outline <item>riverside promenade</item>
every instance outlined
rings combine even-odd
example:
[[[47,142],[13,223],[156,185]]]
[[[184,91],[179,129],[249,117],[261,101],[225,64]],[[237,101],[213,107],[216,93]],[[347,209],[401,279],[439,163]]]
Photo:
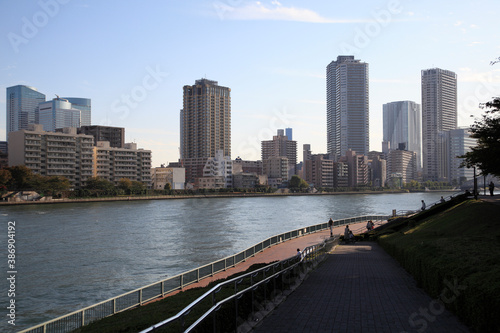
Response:
[[[352,245],[339,245],[333,250],[325,261],[309,274],[308,278],[272,312],[254,327],[253,332],[400,332],[469,332],[468,328],[459,322],[457,318],[445,309],[441,303],[433,299],[417,286],[413,278],[391,257],[374,242],[359,242]],[[451,298],[451,289],[446,295]]]
[[[374,242],[359,242],[352,245],[339,245],[329,253],[327,259],[308,275],[304,281],[273,310],[258,322],[248,322],[242,328],[241,332],[267,333],[272,332],[284,333],[293,332],[410,332],[469,332],[468,328],[459,322],[457,318],[443,307],[437,300],[433,299],[417,286],[415,281],[399,264]],[[316,244],[330,237],[330,231],[326,230],[281,243],[265,250],[235,267],[189,286],[184,289],[205,286],[210,282],[225,278],[237,272],[243,271],[252,265],[258,263],[267,263],[288,258],[295,255],[297,248],[303,249],[308,246]],[[355,234],[365,232],[366,222],[349,225]],[[333,228],[333,235],[343,234],[345,226]],[[379,221],[375,226],[383,224]]]
[[[468,328],[459,322],[455,316],[443,308],[440,302],[433,299],[417,286],[415,280],[399,264],[374,242],[359,242],[352,245],[339,245],[332,250],[325,261],[309,274],[303,282],[276,308],[258,322],[247,322],[240,332],[255,332],[259,333],[278,332],[402,332],[469,332]],[[252,265],[258,263],[267,263],[288,258],[295,255],[297,248],[303,249],[308,246],[316,244],[330,237],[330,231],[326,230],[281,243],[265,250],[235,267],[189,286],[184,289],[205,286],[210,282],[225,278],[237,272],[245,270]],[[355,234],[365,232],[366,222],[349,225]],[[333,235],[343,234],[345,226],[333,228]]]

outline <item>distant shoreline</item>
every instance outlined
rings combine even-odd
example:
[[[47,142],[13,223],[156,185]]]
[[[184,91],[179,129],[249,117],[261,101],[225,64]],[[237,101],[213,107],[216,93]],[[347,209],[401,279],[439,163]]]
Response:
[[[215,194],[171,195],[139,196],[129,196],[111,197],[93,198],[71,199],[66,198],[60,199],[54,199],[46,201],[13,201],[15,202],[0,201],[0,206],[23,205],[56,204],[73,203],[98,202],[131,201],[146,200],[161,200],[184,199],[217,198],[246,197],[265,197],[288,196],[303,196],[314,195],[318,196],[331,195],[341,195],[364,194],[382,194],[405,193],[410,193],[406,190],[393,190],[389,191],[360,191],[338,192],[308,193],[239,193]],[[450,190],[441,190],[444,192]]]

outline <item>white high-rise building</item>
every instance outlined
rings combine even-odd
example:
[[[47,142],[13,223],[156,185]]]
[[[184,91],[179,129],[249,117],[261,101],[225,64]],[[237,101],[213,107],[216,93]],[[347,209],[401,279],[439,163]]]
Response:
[[[424,177],[426,180],[439,181],[450,181],[448,171],[449,171],[446,138],[446,131],[456,129],[457,125],[457,77],[454,72],[437,68],[422,70],[421,75],[422,105],[422,156]]]
[[[78,128],[81,126],[81,115],[82,111],[72,107],[72,104],[67,100],[58,97],[46,102],[40,103],[38,107],[39,119],[39,124],[43,124],[43,131],[53,132],[57,129],[69,127]]]
[[[421,170],[421,118],[420,105],[412,101],[397,101],[384,104],[383,107],[383,141],[389,143],[389,149],[394,151],[395,149],[412,151],[416,153],[416,164],[417,170]]]
[[[367,155],[369,151],[369,85],[368,64],[354,59],[354,56],[338,56],[336,61],[332,61],[326,68],[327,84],[327,149],[331,158],[337,161],[340,156],[345,156],[346,152],[350,149],[360,154]]]

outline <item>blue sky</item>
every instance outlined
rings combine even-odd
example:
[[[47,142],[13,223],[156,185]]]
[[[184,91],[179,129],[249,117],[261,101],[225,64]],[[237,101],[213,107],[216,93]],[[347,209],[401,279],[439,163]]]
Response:
[[[126,127],[126,141],[153,151],[153,166],[178,160],[179,154],[179,111],[182,107],[182,87],[204,77],[232,89],[232,158],[260,159],[260,141],[271,139],[278,128],[292,127],[298,146],[299,161],[302,156],[302,145],[308,143],[314,153],[326,153],[326,66],[340,54],[349,54],[369,64],[370,86],[370,150],[381,150],[382,132],[382,104],[399,100],[411,100],[421,103],[420,70],[437,67],[454,71],[458,76],[458,126],[467,126],[482,113],[477,104],[500,94],[500,64],[492,66],[490,62],[500,56],[499,24],[498,20],[500,7],[498,1],[445,1],[365,0],[353,2],[325,0],[296,1],[190,0],[150,1],[46,0],[34,1],[0,0],[0,91],[0,140],[5,140],[5,88],[22,83],[35,87],[50,99],[59,96],[92,98],[92,124]]]

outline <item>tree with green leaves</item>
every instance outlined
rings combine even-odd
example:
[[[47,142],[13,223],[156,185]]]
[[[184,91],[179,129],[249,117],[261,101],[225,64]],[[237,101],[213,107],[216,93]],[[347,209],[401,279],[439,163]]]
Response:
[[[118,187],[122,190],[124,191],[124,193],[128,195],[131,194],[132,190],[132,181],[128,178],[121,178],[119,181]]]
[[[84,189],[88,191],[96,196],[98,196],[102,194],[107,195],[113,195],[117,193],[115,185],[111,182],[103,178],[99,177],[93,177],[88,179]]]
[[[169,182],[165,182],[167,183],[164,185],[164,190],[169,191],[171,190],[171,184]]]
[[[18,165],[7,168],[10,172],[12,177],[9,182],[8,187],[9,189],[18,190],[24,190],[30,188],[30,181],[33,175],[33,173],[31,169],[23,165]]]
[[[289,182],[288,188],[295,191],[299,190],[299,191],[307,189],[309,186],[307,182],[297,175],[293,175]]]
[[[477,139],[477,145],[471,148],[471,151],[462,156],[464,159],[462,166],[471,167],[477,167],[483,175],[490,174],[500,177],[500,97],[496,97],[491,101],[485,104],[486,112],[480,121],[476,121],[471,127],[471,137]]]
[[[135,194],[142,194],[144,193],[146,189],[146,185],[143,183],[139,181],[132,181],[131,190],[132,193]]]
[[[6,191],[7,189],[7,187],[12,177],[11,172],[7,169],[0,169],[0,187],[1,191]]]

